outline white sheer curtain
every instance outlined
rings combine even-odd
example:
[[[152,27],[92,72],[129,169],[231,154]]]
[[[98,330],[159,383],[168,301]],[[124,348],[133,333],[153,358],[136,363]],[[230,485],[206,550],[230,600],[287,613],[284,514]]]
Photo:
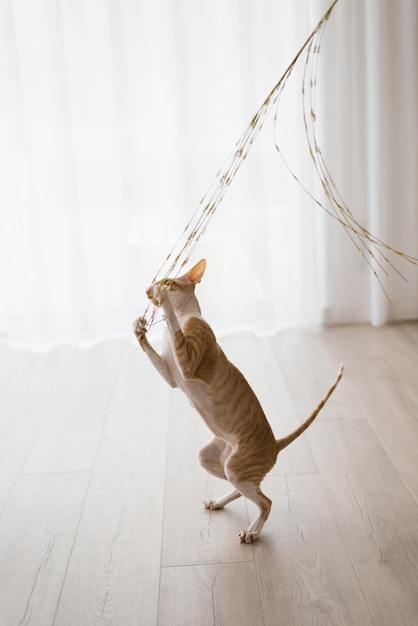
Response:
[[[2,0],[0,7],[0,294],[0,332],[3,336],[32,341],[60,337],[87,337],[107,333],[130,333],[131,320],[145,310],[144,290],[176,241],[212,179],[251,118],[326,9],[330,0],[106,0]],[[326,217],[298,187],[277,156],[273,143],[272,119],[263,130],[194,253],[193,261],[205,256],[209,267],[199,290],[203,312],[218,331],[244,326],[267,331],[284,324],[312,324],[371,320],[375,324],[389,320],[418,317],[418,269],[399,264],[409,283],[395,276],[386,285],[393,301],[389,306],[366,265],[339,226]],[[394,246],[418,257],[417,170],[418,51],[417,0],[340,0],[327,27],[320,57],[317,111],[323,150],[339,191],[361,223]],[[304,142],[299,79],[302,65],[287,84],[277,124],[283,150],[307,187],[319,193]]]
[[[341,194],[360,222],[376,236],[407,253],[418,256],[418,96],[418,0],[374,0],[345,2],[341,0],[335,11],[335,22],[328,27],[326,44],[330,54],[322,54],[323,73],[326,77],[322,94],[323,115],[326,121],[323,131],[324,143],[327,158]],[[337,226],[321,216],[323,248],[319,262],[323,318],[325,322],[345,322],[369,320],[376,325],[392,320],[418,318],[418,269],[390,256],[409,282],[405,282],[394,272],[382,281],[391,299],[389,303],[367,266]]]

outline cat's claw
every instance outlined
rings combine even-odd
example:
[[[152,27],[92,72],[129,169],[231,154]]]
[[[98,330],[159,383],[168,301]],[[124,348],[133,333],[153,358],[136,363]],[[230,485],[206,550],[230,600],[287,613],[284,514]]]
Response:
[[[242,530],[239,534],[240,543],[244,543],[249,544],[257,540],[259,536],[259,532],[253,532],[246,530]]]
[[[223,507],[223,505],[219,504],[217,501],[213,500],[206,500],[203,502],[205,509],[212,510],[222,509]]]
[[[145,352],[148,342],[146,337],[147,327],[147,323],[145,317],[140,317],[133,323],[133,331],[141,347]]]

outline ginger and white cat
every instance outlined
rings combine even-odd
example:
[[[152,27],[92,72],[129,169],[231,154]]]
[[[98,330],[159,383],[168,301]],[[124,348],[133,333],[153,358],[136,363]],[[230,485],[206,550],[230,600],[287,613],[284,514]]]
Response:
[[[332,393],[342,376],[342,365],[335,381],[309,417],[292,433],[281,439],[276,439],[255,394],[242,374],[227,358],[218,344],[211,328],[202,317],[200,307],[195,294],[195,285],[201,281],[206,267],[206,260],[202,260],[180,278],[159,281],[150,286],[146,292],[150,300],[163,308],[166,325],[163,347],[161,356],[152,348],[146,336],[144,318],[139,318],[134,325],[134,331],[141,346],[155,367],[170,386],[181,388],[214,434],[213,440],[200,451],[199,459],[202,466],[209,472],[232,483],[234,490],[218,500],[208,500],[203,503],[206,508],[212,510],[222,508],[242,495],[256,504],[260,512],[248,528],[239,532],[240,542],[250,543],[258,538],[262,528],[269,515],[272,501],[261,491],[260,484],[265,476],[274,466],[278,453],[300,435],[312,422]]]

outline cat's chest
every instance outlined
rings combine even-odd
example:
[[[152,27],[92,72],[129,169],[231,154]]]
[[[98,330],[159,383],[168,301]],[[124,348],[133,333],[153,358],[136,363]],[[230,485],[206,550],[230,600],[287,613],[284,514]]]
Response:
[[[171,374],[178,388],[182,390],[187,396],[194,407],[201,412],[203,410],[210,411],[211,403],[207,387],[204,383],[196,380],[185,380],[182,375],[177,363],[173,350],[169,341],[166,341],[163,353],[164,359],[168,366]]]
[[[213,432],[217,432],[220,428],[220,424],[217,423],[216,414],[216,394],[210,385],[206,382],[195,379],[189,380],[184,379],[178,366],[177,361],[168,337],[166,337],[164,342],[163,353],[163,357],[178,388],[182,390],[188,398],[192,406],[199,412]]]
[[[243,377],[228,360],[215,342],[209,342],[205,344],[206,348],[203,352],[196,376],[189,378],[185,378],[180,369],[178,362],[179,355],[175,353],[172,339],[167,331],[164,338],[163,357],[177,387],[183,391],[189,400],[190,404],[195,408],[215,435],[234,445],[236,439],[235,408],[236,403],[231,389],[235,389],[240,392],[248,389],[248,385]]]

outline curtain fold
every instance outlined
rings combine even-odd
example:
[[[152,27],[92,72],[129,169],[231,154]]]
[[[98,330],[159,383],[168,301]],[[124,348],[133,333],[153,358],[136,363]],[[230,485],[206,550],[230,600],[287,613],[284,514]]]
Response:
[[[31,341],[129,332],[133,318],[143,313],[146,305],[144,290],[177,240],[213,178],[260,105],[329,5],[324,0],[210,0],[108,0],[38,0],[3,0],[0,9],[0,245],[0,336]],[[407,280],[407,284],[394,272],[382,279],[392,303],[387,300],[371,272],[341,228],[322,212],[296,183],[274,150],[274,135],[293,170],[310,191],[321,197],[304,137],[301,103],[302,61],[286,85],[275,124],[268,120],[194,253],[192,261],[207,257],[207,274],[198,289],[204,314],[219,332],[243,326],[265,333],[284,325],[370,321],[374,324],[418,317],[418,268],[394,259]],[[418,3],[414,0],[339,0],[326,28],[318,64],[317,107],[319,136],[325,159],[342,196],[360,223],[396,248],[418,257],[418,115]]]
[[[324,123],[323,140],[329,163],[342,196],[359,221],[375,235],[395,248],[417,257],[418,246],[417,157],[418,135],[418,75],[416,61],[418,57],[418,3],[414,0],[403,0],[397,3],[369,0],[365,2],[341,2],[336,10],[335,23],[328,26],[327,43],[333,54],[323,56],[325,84],[322,92]],[[352,322],[368,320],[377,325],[395,320],[412,319],[418,317],[418,269],[393,255],[388,256],[407,280],[407,283],[392,269],[388,277],[372,262],[373,269],[378,271],[390,301],[361,257],[353,253],[353,249],[341,229],[328,221],[324,221],[326,253],[329,257],[323,279],[328,287],[324,322]]]

